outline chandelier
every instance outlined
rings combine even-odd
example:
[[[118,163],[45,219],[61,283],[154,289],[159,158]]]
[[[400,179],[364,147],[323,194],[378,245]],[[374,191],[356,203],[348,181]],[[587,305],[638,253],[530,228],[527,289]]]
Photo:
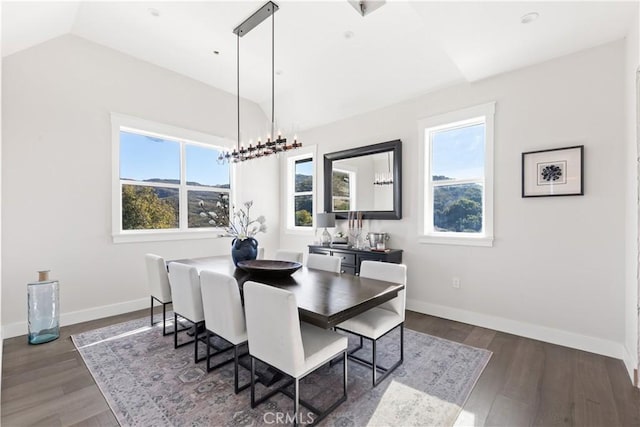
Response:
[[[269,1],[250,16],[233,30],[237,38],[237,142],[236,146],[232,151],[220,152],[218,159],[218,163],[227,163],[231,162],[235,163],[262,157],[298,148],[302,146],[295,136],[292,144],[287,144],[287,139],[283,137],[281,133],[275,134],[274,95],[274,88],[275,84],[274,77],[274,38],[275,29],[274,14],[280,8],[275,3]],[[241,144],[240,131],[240,37],[244,36],[270,16],[272,19],[271,42],[272,51],[271,60],[271,133],[267,135],[266,141],[262,142],[261,138],[258,138],[256,146],[249,142],[248,148]]]
[[[374,180],[373,184],[376,185],[382,186],[386,185],[390,185],[394,183],[393,173],[391,172],[390,151],[387,155],[387,172],[376,172],[374,175]]]

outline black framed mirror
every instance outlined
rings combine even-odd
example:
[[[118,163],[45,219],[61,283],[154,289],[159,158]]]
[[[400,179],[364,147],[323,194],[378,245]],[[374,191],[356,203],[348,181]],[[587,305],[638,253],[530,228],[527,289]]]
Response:
[[[364,219],[402,219],[402,143],[400,139],[331,153],[324,154],[324,212],[334,212],[337,219],[347,219],[349,211],[362,211]]]

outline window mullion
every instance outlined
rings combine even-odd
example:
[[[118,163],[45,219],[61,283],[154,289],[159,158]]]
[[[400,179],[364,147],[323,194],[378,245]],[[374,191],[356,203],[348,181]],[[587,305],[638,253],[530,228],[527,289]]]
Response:
[[[179,226],[180,230],[184,231],[188,230],[188,200],[186,180],[186,144],[181,141],[180,144],[180,179],[179,202]]]
[[[125,185],[142,186],[151,187],[174,188],[179,189],[181,184],[176,184],[160,182],[144,181],[138,181],[122,179],[120,181],[121,185]]]
[[[432,187],[441,187],[455,185],[476,184],[481,184],[484,182],[484,178],[473,178],[469,179],[456,179],[444,180],[432,181]]]

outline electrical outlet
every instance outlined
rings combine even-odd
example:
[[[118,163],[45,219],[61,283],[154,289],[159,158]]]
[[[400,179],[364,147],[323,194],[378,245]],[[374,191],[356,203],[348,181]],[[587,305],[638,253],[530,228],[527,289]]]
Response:
[[[458,289],[460,288],[460,278],[458,277],[453,277],[452,280],[452,287]]]

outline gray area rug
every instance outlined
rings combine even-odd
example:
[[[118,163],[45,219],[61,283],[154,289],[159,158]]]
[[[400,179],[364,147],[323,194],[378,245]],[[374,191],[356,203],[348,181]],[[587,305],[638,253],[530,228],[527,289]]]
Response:
[[[231,426],[282,425],[293,412],[292,401],[280,393],[256,408],[251,410],[249,388],[235,396],[233,389],[233,363],[210,373],[206,372],[205,361],[194,365],[192,344],[174,351],[172,335],[163,337],[161,325],[150,328],[148,317],[71,336],[73,341],[120,424],[126,426]],[[374,390],[371,385],[371,370],[352,361],[348,363],[348,399],[320,423],[324,426],[452,426],[462,407],[491,356],[491,352],[405,329],[405,359],[403,364]],[[301,381],[301,397],[322,408],[328,407],[342,392],[342,362],[331,367],[325,366]],[[393,331],[378,342],[379,364],[390,366],[399,353],[399,332]],[[248,381],[249,373],[241,367],[241,384]],[[370,347],[365,347],[359,354],[370,359]],[[261,396],[267,389],[259,384],[256,395]],[[311,415],[303,413],[300,419],[302,423],[311,419]],[[357,338],[350,336],[350,347],[358,344]],[[223,360],[226,356],[218,356],[215,361]],[[206,346],[201,344],[202,355]]]

